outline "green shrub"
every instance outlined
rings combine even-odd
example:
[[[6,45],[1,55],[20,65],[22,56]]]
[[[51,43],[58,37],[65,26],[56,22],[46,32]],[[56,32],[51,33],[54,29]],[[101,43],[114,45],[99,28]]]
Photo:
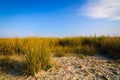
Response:
[[[47,65],[44,69],[46,71],[50,69],[51,68],[53,67],[51,65]]]
[[[78,57],[82,59],[84,58],[84,55],[82,53],[78,53]]]

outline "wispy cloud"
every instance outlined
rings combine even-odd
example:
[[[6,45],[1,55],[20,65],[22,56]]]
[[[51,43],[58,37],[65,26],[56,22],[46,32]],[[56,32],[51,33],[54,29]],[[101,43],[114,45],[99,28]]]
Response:
[[[80,9],[82,10],[80,11],[84,11],[82,13],[82,15],[95,19],[100,19],[115,20],[120,20],[120,0],[88,0],[88,3]]]

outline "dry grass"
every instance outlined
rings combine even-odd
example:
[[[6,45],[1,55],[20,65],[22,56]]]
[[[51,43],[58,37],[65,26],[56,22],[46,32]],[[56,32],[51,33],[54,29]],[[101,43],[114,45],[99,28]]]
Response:
[[[107,37],[103,39],[102,42],[101,46],[102,50],[108,54],[108,55],[113,57],[116,58],[120,58],[120,38],[117,37],[113,38]]]
[[[120,58],[120,37],[79,37],[61,38],[42,38],[31,37],[27,38],[1,38],[0,41],[0,66],[5,67],[3,66],[8,65],[7,68],[13,68],[10,66],[14,65],[11,63],[14,61],[20,62],[24,62],[22,64],[20,63],[21,67],[22,67],[23,73],[28,73],[33,75],[42,69],[48,70],[51,66],[51,54],[52,56],[54,52],[55,54],[53,55],[57,56],[62,57],[62,56],[71,55],[76,53],[79,57],[83,58],[86,55],[92,55],[96,54],[96,51],[101,51],[115,58]],[[24,58],[23,60],[17,59],[15,56],[17,55],[18,56],[22,55]],[[4,54],[4,58],[3,56]],[[68,54],[69,53],[71,54]]]
[[[36,42],[33,41],[35,40],[31,41],[26,47],[25,52],[26,54],[25,55],[27,67],[28,71],[29,69],[30,74],[34,75],[36,73],[42,69],[44,69],[46,66],[51,65],[51,55],[52,54],[48,53],[47,48],[47,43],[46,45],[47,42],[40,41]]]

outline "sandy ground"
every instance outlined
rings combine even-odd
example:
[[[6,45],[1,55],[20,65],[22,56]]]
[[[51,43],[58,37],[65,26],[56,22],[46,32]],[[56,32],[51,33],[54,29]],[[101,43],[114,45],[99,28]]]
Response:
[[[78,58],[74,57],[55,57],[53,58],[54,64],[54,66],[50,69],[48,71],[44,71],[44,70],[36,74],[35,77],[29,76],[24,76],[17,72],[13,71],[1,71],[0,69],[0,80],[120,80],[120,60],[112,61],[114,60],[110,59],[103,55],[101,56],[102,55],[98,55],[94,56],[88,56],[83,59]]]

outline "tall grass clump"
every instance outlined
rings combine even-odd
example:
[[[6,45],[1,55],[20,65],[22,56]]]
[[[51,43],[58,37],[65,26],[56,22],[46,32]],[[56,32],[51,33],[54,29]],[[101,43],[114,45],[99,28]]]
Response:
[[[120,37],[106,37],[102,40],[101,45],[101,50],[105,53],[112,57],[117,58],[119,58],[120,60]]]
[[[47,66],[51,65],[51,55],[52,54],[48,53],[47,49],[47,45],[44,41],[36,40],[29,40],[29,44],[26,45],[25,50],[26,65],[26,68],[28,72],[32,75],[36,75],[34,74],[36,73],[42,69],[43,69]]]

